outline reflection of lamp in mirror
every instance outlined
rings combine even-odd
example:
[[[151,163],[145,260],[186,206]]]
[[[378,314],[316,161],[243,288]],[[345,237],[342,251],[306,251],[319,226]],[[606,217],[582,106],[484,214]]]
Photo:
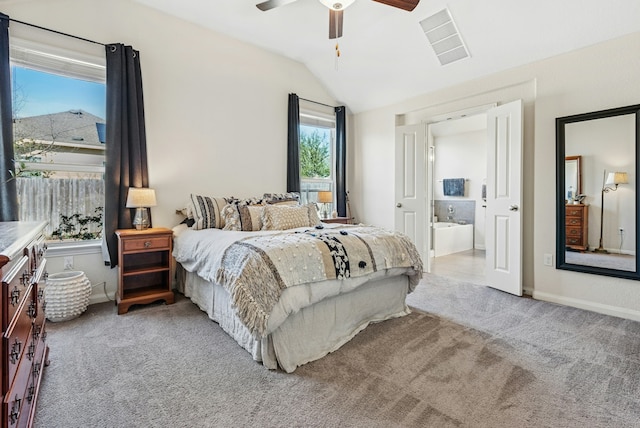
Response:
[[[126,204],[126,208],[136,208],[136,213],[133,222],[134,227],[139,230],[148,228],[150,224],[148,213],[148,207],[156,206],[155,190],[148,188],[135,188],[131,187],[128,192]]]
[[[603,179],[603,187],[601,193],[601,207],[600,226],[600,230],[599,247],[593,250],[594,252],[601,253],[609,253],[603,246],[603,225],[604,203],[604,194],[610,191],[616,191],[619,184],[628,184],[628,177],[626,172],[614,172],[607,174],[605,169]],[[612,185],[615,187],[607,187]]]
[[[331,191],[319,191],[318,194],[318,202],[323,204],[322,217],[323,219],[327,219],[329,216],[329,212],[327,208],[327,204],[329,204],[333,202],[333,198],[332,193]]]

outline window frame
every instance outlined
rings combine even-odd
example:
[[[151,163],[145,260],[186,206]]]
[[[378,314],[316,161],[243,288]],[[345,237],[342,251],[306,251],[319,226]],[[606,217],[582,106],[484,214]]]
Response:
[[[105,103],[106,101],[106,56],[94,54],[62,48],[53,44],[43,43],[12,36],[10,40],[10,66],[13,73],[14,66],[67,78],[105,85]],[[64,173],[88,173],[98,176],[104,183],[104,178],[106,159],[106,145],[103,141],[100,146],[92,147],[102,159],[101,165],[97,162],[93,164],[17,161],[26,167],[25,171],[52,171]],[[103,238],[82,240],[70,239],[60,240],[54,239],[48,240],[48,244],[53,250],[67,254],[78,254],[102,252],[102,246]],[[84,148],[84,145],[65,142],[61,142],[60,147],[71,147]],[[51,144],[51,140],[33,139],[33,143]],[[16,83],[12,74],[11,78],[12,86]],[[101,205],[104,210],[104,200]],[[104,222],[102,227],[104,231]]]
[[[335,206],[336,198],[336,164],[337,134],[335,113],[331,114],[308,108],[301,106],[299,114],[300,126],[300,132],[302,135],[302,127],[325,129],[329,130],[329,161],[330,171],[330,175],[326,178],[306,178],[300,175],[301,191],[301,202],[313,203],[317,203],[317,192],[328,190],[332,192],[333,199],[332,206]],[[305,189],[305,183],[314,186],[310,189]],[[315,192],[315,198],[309,196]]]

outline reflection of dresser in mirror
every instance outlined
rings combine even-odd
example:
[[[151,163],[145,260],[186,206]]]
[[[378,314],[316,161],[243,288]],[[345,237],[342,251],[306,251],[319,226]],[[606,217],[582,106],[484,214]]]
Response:
[[[566,232],[566,248],[577,251],[586,251],[588,248],[588,205],[580,204],[566,204],[565,222]]]

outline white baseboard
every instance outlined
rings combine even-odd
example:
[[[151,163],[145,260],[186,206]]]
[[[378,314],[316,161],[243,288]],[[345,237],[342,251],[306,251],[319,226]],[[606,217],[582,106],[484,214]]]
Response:
[[[621,318],[628,319],[636,321],[640,321],[640,311],[631,309],[597,303],[548,293],[542,292],[537,292],[533,290],[532,296],[534,299],[546,301],[596,312]]]

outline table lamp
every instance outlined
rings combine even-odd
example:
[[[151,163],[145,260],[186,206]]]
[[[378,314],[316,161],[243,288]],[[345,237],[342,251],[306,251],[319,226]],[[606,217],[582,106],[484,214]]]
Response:
[[[318,194],[318,202],[323,204],[323,208],[322,215],[325,220],[329,217],[328,213],[327,204],[329,204],[333,202],[333,198],[332,193],[331,191],[319,191]]]
[[[157,205],[156,201],[155,190],[148,188],[137,188],[131,187],[129,189],[126,204],[126,208],[136,208],[136,213],[133,222],[135,229],[141,230],[150,227],[150,223],[148,213],[148,207],[152,207]]]
[[[601,192],[601,202],[600,225],[600,233],[599,244],[598,248],[592,250],[597,253],[609,253],[603,246],[603,230],[604,208],[604,194],[610,191],[617,191],[619,184],[628,184],[628,174],[625,172],[612,172],[607,175],[607,173],[605,169],[603,180],[603,186]],[[606,181],[604,178],[606,176]]]

